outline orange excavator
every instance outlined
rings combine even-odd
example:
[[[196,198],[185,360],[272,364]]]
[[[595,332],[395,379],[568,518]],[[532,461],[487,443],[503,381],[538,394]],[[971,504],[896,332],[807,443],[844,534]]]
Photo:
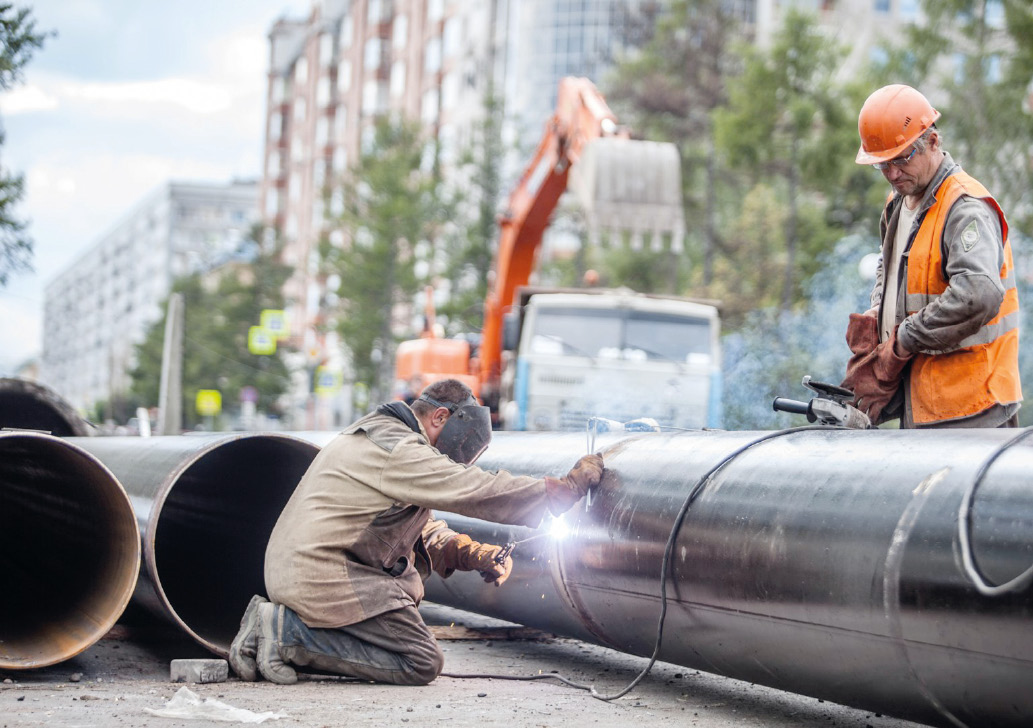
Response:
[[[560,82],[556,107],[534,155],[510,195],[505,212],[500,216],[500,239],[484,308],[484,320],[479,349],[474,357],[468,340],[436,338],[432,326],[425,327],[422,338],[400,343],[396,355],[396,377],[407,382],[420,375],[423,386],[446,377],[460,378],[471,386],[497,419],[503,394],[503,340],[504,318],[521,305],[520,290],[527,286],[535,267],[544,231],[568,184],[583,212],[590,238],[598,238],[601,231],[640,239],[644,236],[670,235],[671,245],[679,251],[684,230],[680,183],[680,161],[674,145],[631,140],[593,83],[586,78],[566,77]]]

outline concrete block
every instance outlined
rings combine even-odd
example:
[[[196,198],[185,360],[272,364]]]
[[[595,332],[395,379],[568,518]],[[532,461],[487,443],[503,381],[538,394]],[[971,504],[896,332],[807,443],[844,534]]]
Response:
[[[170,676],[172,682],[187,683],[214,683],[227,681],[229,670],[227,661],[220,659],[175,659],[171,661]]]

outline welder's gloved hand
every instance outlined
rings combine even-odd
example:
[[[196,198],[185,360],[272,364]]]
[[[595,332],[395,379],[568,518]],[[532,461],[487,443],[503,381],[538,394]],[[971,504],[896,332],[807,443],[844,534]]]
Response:
[[[865,356],[856,355],[850,359],[842,386],[854,393],[854,406],[868,415],[873,424],[878,424],[882,411],[894,396],[901,383],[901,374],[913,355],[907,352],[902,356],[896,352],[896,330],[887,341],[881,343]]]
[[[596,454],[591,454],[581,457],[573,468],[562,478],[545,477],[550,512],[557,516],[567,511],[591,489],[597,486],[602,478],[604,466],[602,455]]]
[[[446,544],[445,549],[450,552],[455,568],[465,571],[478,571],[487,583],[493,583],[497,586],[501,586],[510,575],[513,565],[512,557],[507,557],[502,564],[497,564],[494,560],[501,550],[501,546],[481,543],[473,540],[466,534],[457,534]]]

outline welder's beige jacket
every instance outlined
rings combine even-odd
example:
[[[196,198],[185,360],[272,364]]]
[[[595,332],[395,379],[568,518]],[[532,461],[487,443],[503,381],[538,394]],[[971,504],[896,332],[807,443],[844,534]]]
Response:
[[[408,605],[418,605],[424,594],[423,580],[429,576],[431,568],[446,577],[456,565],[441,562],[441,546],[455,534],[441,521],[432,519],[430,509],[440,509],[490,521],[537,527],[547,508],[545,480],[457,464],[431,446],[421,423],[419,435],[393,416],[371,413],[353,424],[319,452],[283,511],[272,532],[265,555],[265,582],[269,599],[293,609],[310,628],[334,628],[353,624]]]

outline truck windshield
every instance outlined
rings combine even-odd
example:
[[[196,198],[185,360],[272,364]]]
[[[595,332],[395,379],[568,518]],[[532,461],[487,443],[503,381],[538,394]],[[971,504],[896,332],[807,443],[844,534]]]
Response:
[[[580,352],[589,357],[664,360],[691,362],[711,354],[711,325],[708,319],[645,311],[612,310],[566,307],[538,308],[531,346],[532,353],[564,355]]]

